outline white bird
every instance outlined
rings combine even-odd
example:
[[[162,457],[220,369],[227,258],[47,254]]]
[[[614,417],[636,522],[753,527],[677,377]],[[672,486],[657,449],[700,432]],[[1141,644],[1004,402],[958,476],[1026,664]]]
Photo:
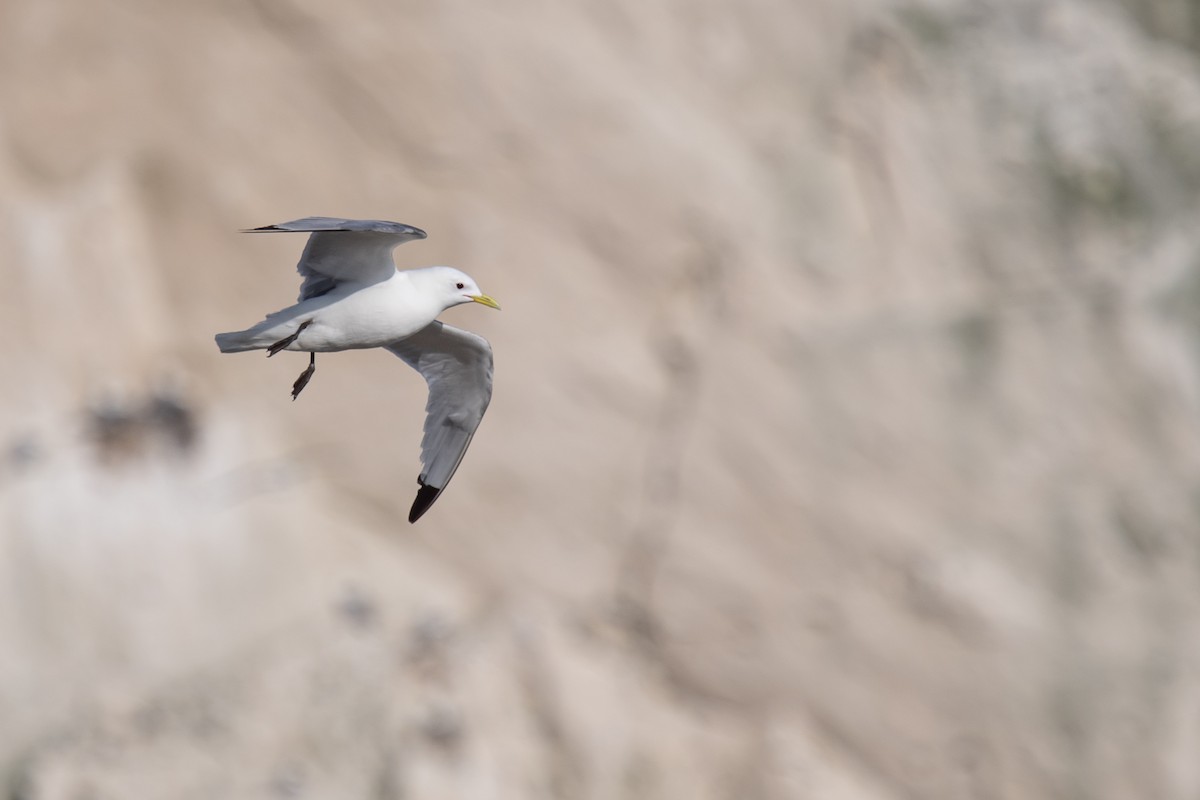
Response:
[[[297,268],[303,279],[298,302],[245,330],[216,334],[217,347],[224,353],[266,349],[269,357],[283,350],[310,352],[310,364],[293,384],[293,401],[315,373],[315,353],[385,347],[423,375],[429,390],[421,452],[422,470],[418,478],[419,490],[409,515],[410,524],[424,514],[444,489],[458,467],[487,408],[492,392],[493,359],[490,344],[482,337],[435,320],[448,307],[473,302],[499,310],[498,302],[481,292],[474,280],[459,270],[444,266],[398,271],[390,255],[398,244],[427,237],[419,228],[388,221],[311,217],[255,229],[245,232],[306,232],[311,233]]]

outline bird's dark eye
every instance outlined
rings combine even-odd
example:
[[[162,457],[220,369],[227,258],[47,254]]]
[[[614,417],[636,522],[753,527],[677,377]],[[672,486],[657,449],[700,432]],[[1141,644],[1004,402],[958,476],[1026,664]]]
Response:
[[[460,290],[464,288],[464,284],[460,282],[456,284],[456,288]]]

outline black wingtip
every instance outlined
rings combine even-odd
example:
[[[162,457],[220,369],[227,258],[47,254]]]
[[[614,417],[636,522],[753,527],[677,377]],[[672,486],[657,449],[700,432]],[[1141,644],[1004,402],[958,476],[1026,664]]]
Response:
[[[430,507],[441,493],[442,489],[422,484],[411,508],[408,520],[411,523],[415,523]]]

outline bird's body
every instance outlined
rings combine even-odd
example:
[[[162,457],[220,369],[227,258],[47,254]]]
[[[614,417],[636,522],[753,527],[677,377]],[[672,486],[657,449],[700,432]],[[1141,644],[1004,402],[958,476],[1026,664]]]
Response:
[[[445,308],[472,301],[498,309],[496,302],[479,291],[473,279],[456,269],[438,266],[398,272],[390,253],[401,242],[425,237],[424,231],[394,222],[312,217],[253,230],[309,232],[311,236],[297,268],[304,279],[298,303],[274,313],[246,330],[217,334],[216,341],[222,353],[266,349],[269,356],[285,350],[311,353],[309,366],[293,385],[293,400],[305,387],[315,371],[315,353],[385,347],[422,374],[429,386],[419,491],[408,520],[415,522],[441,493],[459,465],[491,398],[492,356],[490,345],[481,337],[435,321]]]
[[[302,352],[330,352],[381,347],[390,342],[408,337],[430,324],[445,308],[440,302],[416,289],[447,268],[434,267],[420,270],[395,271],[391,277],[371,284],[344,280],[326,294],[306,299],[271,315],[248,330],[219,335],[217,340],[222,352],[236,352],[267,348],[291,335],[305,322],[310,322],[297,338],[281,349]],[[434,272],[434,276],[420,274]]]

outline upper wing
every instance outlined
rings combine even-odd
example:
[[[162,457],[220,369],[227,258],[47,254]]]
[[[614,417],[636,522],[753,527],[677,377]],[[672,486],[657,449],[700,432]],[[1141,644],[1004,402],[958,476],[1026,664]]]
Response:
[[[430,387],[421,456],[423,469],[417,481],[421,486],[410,512],[409,521],[414,522],[428,509],[446,486],[458,467],[487,408],[492,392],[493,356],[489,343],[478,335],[436,321],[410,337],[385,345],[388,349],[422,374]]]
[[[357,220],[323,217],[309,217],[288,222],[251,229],[246,232],[311,232],[310,236],[297,267],[304,280],[301,287],[300,300],[322,295],[331,290],[339,281],[348,280],[371,283],[390,277],[396,269],[391,257],[392,250],[403,242],[427,237],[423,230],[400,223],[377,220]]]

